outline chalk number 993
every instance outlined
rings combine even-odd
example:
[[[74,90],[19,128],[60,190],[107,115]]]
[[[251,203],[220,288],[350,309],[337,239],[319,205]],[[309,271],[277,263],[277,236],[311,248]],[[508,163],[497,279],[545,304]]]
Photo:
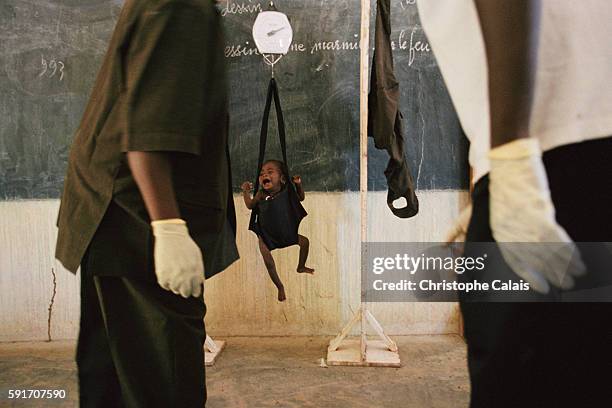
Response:
[[[64,76],[64,70],[65,64],[61,61],[53,59],[47,61],[42,55],[41,57],[42,72],[37,76],[41,77],[46,74],[46,76],[50,78],[55,76],[56,74],[59,75],[60,82]]]

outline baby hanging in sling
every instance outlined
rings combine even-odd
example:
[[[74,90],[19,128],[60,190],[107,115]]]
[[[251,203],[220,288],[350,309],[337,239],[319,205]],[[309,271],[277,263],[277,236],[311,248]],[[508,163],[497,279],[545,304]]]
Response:
[[[314,269],[305,266],[309,250],[309,240],[304,236],[298,233],[300,222],[307,214],[301,203],[305,197],[301,177],[297,176],[290,177],[287,163],[284,122],[275,80],[271,79],[268,92],[261,133],[258,169],[258,176],[255,181],[255,194],[251,196],[252,185],[249,181],[242,184],[243,196],[246,207],[252,210],[249,227],[259,238],[259,248],[270,277],[278,289],[278,301],[284,301],[286,297],[284,287],[278,275],[271,251],[275,249],[283,248],[294,245],[300,245],[300,252],[298,265],[296,269],[298,273],[314,274]],[[264,161],[269,113],[273,96],[275,104],[283,161],[275,160]]]

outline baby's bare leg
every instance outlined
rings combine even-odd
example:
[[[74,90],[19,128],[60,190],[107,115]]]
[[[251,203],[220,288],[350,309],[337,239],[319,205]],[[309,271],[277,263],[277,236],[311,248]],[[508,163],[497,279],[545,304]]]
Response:
[[[311,268],[306,267],[306,262],[308,257],[309,251],[309,240],[304,236],[298,234],[298,244],[300,248],[299,258],[299,262],[297,268],[297,272],[302,273],[306,273],[313,274],[315,270]]]
[[[286,297],[283,284],[278,275],[276,269],[275,262],[271,253],[271,252],[261,238],[259,238],[259,247],[265,264],[269,275],[278,290],[278,301],[285,301]]]

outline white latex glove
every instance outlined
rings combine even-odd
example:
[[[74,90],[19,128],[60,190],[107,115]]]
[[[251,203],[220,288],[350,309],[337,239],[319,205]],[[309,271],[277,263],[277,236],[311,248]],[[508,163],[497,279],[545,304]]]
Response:
[[[555,210],[551,200],[546,174],[542,161],[540,148],[537,139],[520,139],[492,149],[489,154],[491,167],[490,174],[490,224],[493,235],[505,260],[514,272],[529,283],[534,290],[546,294],[550,289],[549,284],[565,289],[570,289],[574,284],[573,278],[585,274],[585,268],[575,245],[564,229],[555,221]]]
[[[471,203],[461,211],[453,226],[447,231],[445,239],[446,244],[450,244],[454,242],[464,242],[466,237],[467,230],[472,214],[472,205]]]
[[[154,220],[151,224],[155,238],[154,253],[155,271],[158,282],[161,287],[185,298],[192,297],[198,297],[202,295],[204,280],[204,267],[202,254],[200,249],[190,236],[188,230],[186,222],[180,219]]]

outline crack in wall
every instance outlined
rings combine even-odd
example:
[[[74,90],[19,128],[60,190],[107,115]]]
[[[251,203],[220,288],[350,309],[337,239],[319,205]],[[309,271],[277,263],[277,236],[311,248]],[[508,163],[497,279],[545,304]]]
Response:
[[[56,276],[54,269],[55,268],[51,268],[51,272],[53,276],[53,291],[52,295],[48,309],[48,319],[47,323],[48,333],[47,331],[48,337],[48,342],[52,342],[51,331],[51,324],[52,316],[54,301],[57,291],[57,287]]]

